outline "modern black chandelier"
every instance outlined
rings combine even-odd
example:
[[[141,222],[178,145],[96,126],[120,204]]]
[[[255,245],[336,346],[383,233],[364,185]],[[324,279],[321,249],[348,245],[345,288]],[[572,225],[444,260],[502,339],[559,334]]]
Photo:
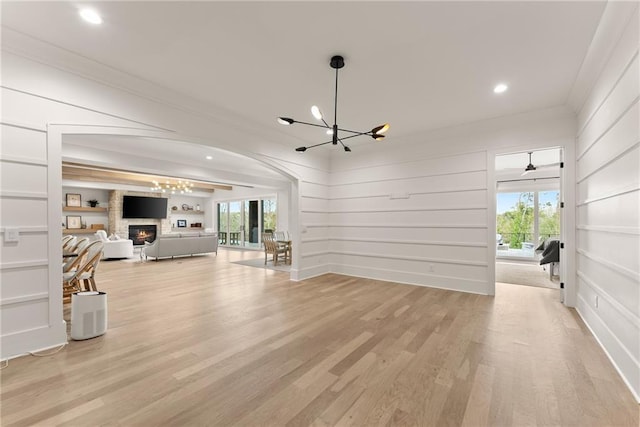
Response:
[[[338,55],[331,57],[330,65],[335,71],[334,115],[334,122],[331,127],[325,120],[319,108],[315,105],[311,107],[312,114],[315,118],[323,123],[322,125],[318,124],[300,121],[285,117],[278,117],[278,123],[285,125],[290,125],[296,123],[327,129],[327,134],[331,134],[332,140],[309,146],[303,146],[295,149],[299,152],[304,152],[308,149],[328,144],[338,145],[338,141],[343,147],[345,152],[351,152],[350,148],[344,144],[344,140],[364,135],[369,136],[378,141],[384,139],[385,135],[383,135],[389,128],[389,124],[385,124],[374,127],[371,131],[362,132],[339,128],[337,124],[337,104],[338,82],[338,70],[344,67],[344,57]],[[345,132],[351,135],[343,137],[339,137],[339,132]]]

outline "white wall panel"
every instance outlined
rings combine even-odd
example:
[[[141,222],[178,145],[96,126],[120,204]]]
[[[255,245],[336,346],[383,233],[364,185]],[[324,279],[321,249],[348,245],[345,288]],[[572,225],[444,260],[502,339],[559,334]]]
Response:
[[[49,315],[48,299],[44,297],[38,300],[27,301],[20,303],[2,305],[1,315],[0,319],[3,326],[2,335],[10,335],[15,333],[40,327],[47,324]]]
[[[311,182],[303,181],[300,184],[300,191],[303,196],[306,197],[325,199],[329,199],[329,187],[326,185]]]
[[[4,197],[0,205],[0,214],[2,218],[2,222],[4,226],[13,226],[46,227],[48,222],[47,213],[47,200],[43,199],[32,199]]]
[[[0,270],[0,281],[2,285],[0,289],[0,304],[5,300],[18,298],[27,295],[46,293],[48,294],[48,265],[43,265],[38,267],[7,269]]]
[[[441,208],[465,208],[471,206],[482,207],[486,207],[487,195],[486,190],[474,190],[468,191],[421,194],[415,194],[405,198],[393,199],[387,196],[377,197],[345,199],[333,199],[329,205],[331,211],[350,211],[379,209],[384,210],[400,210],[423,207],[436,209]]]
[[[638,118],[640,117],[640,105],[637,101],[612,128],[589,150],[585,154],[579,161],[577,171],[577,178],[579,182],[588,175],[593,173],[599,168],[607,164],[640,142],[640,122]]]
[[[1,140],[0,145],[3,158],[18,159],[24,159],[31,162],[40,162],[46,164],[47,159],[46,132],[38,132],[20,127],[2,124],[0,130]]]
[[[600,169],[578,184],[578,195],[577,199],[578,203],[590,200],[609,196],[631,190],[636,190],[640,188],[640,147],[636,147],[625,155],[612,162]]]
[[[623,35],[613,48],[603,69],[595,75],[599,76],[578,115],[580,132],[577,144],[578,159],[577,168],[577,236],[576,261],[578,281],[578,311],[593,332],[636,397],[640,402],[640,160],[638,110],[640,91],[638,52],[638,7],[627,23]]]
[[[356,227],[332,227],[330,239],[363,239],[372,238],[386,240],[410,242],[429,242],[437,245],[446,244],[463,245],[467,246],[472,245],[479,245],[486,248],[487,242],[487,229],[483,226],[479,228],[442,228],[437,226],[425,227],[418,225],[404,225],[400,227],[391,224],[386,226],[372,228],[363,225]]]
[[[301,197],[300,209],[310,211],[323,211],[328,212],[329,208],[329,201],[325,199],[316,198],[310,197]]]
[[[638,245],[638,235],[628,234],[621,234],[597,232],[585,230],[578,230],[577,237],[578,247],[583,251],[597,258],[605,259],[631,272],[640,273],[640,245]]]
[[[407,179],[413,179],[420,177],[457,174],[472,171],[486,171],[486,155],[483,151],[436,157],[429,157],[422,159],[389,164],[373,165],[368,165],[364,168],[351,170],[333,171],[331,175],[331,186],[346,184],[362,183],[383,180],[387,177],[392,177],[396,180]]]
[[[370,182],[336,186],[331,187],[331,199],[366,197],[397,194],[418,194],[460,191],[481,190],[486,189],[486,171],[476,171],[464,173],[436,176],[423,176],[412,178],[408,178],[396,179],[392,176],[376,176],[376,180]]]
[[[638,216],[640,212],[640,195],[638,191],[607,199],[598,200],[585,205],[578,206],[577,211],[577,223],[582,226],[617,227],[638,228]]]
[[[640,318],[617,308],[617,301],[613,298],[608,297],[597,289],[597,287],[590,284],[581,277],[579,277],[579,283],[580,295],[584,302],[590,305],[591,309],[607,327],[615,339],[621,343],[631,343],[636,342],[637,338],[640,334]],[[640,361],[640,345],[625,346],[631,358],[637,362]]]
[[[637,311],[637,308],[640,304],[640,289],[637,285],[637,279],[626,272],[621,271],[610,264],[604,264],[588,257],[584,254],[579,253],[577,259],[577,268],[578,274],[586,278],[599,286],[602,290],[610,295],[618,301],[628,312],[633,313]]]
[[[640,89],[640,81],[638,78],[640,71],[637,55],[633,61],[623,74],[619,81],[615,82],[608,82],[613,85],[613,90],[600,106],[592,118],[586,125],[583,131],[579,136],[577,153],[579,158],[617,121],[622,117],[624,113],[637,99]]]
[[[0,191],[3,193],[30,195],[28,194],[43,195],[47,195],[47,166],[33,165],[3,161],[2,160],[0,170]]]
[[[2,262],[1,266],[12,265],[15,263],[48,260],[48,238],[47,234],[43,232],[37,233],[30,233],[20,232],[20,243],[7,243],[3,241],[0,246],[0,258]]]
[[[338,212],[329,214],[329,220],[331,225],[342,225],[361,224],[365,225],[378,224],[392,224],[396,223],[421,225],[422,224],[430,224],[446,226],[459,225],[477,225],[486,224],[487,220],[487,214],[486,209],[450,210],[426,210],[412,210],[357,212]]]
[[[486,247],[450,246],[445,242],[431,245],[418,242],[410,243],[385,239],[373,238],[364,240],[342,239],[330,239],[329,249],[333,252],[365,253],[371,255],[375,255],[379,257],[408,258],[416,258],[432,260],[434,262],[442,261],[446,262],[457,261],[455,262],[486,263]]]

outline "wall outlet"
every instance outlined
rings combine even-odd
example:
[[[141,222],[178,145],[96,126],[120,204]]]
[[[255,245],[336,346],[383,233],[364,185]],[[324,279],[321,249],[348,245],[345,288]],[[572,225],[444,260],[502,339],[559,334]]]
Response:
[[[6,227],[4,230],[4,242],[7,243],[15,243],[19,242],[19,228],[15,227]]]

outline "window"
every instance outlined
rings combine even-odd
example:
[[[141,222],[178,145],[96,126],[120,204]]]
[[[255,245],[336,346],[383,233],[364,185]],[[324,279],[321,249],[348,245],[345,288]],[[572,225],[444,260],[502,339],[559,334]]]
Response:
[[[534,249],[544,240],[551,237],[559,238],[560,230],[559,191],[542,191],[540,192],[513,192],[497,193],[496,225],[497,233],[496,240],[497,257],[507,257],[534,258]]]

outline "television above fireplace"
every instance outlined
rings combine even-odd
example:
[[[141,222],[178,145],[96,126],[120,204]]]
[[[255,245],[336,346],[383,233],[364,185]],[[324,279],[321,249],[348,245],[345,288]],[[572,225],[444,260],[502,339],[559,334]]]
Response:
[[[168,199],[166,198],[147,197],[139,196],[129,196],[125,195],[123,198],[123,211],[122,218],[152,218],[163,219],[167,218],[168,207]]]

